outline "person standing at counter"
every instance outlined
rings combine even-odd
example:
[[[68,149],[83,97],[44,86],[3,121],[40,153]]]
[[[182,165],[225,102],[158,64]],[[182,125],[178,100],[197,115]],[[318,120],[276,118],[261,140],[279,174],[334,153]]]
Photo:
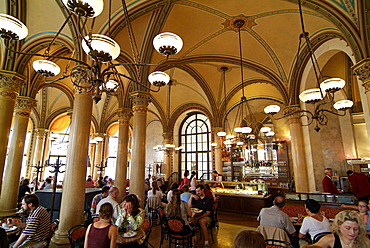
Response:
[[[332,180],[333,172],[334,171],[330,168],[326,168],[325,171],[325,176],[322,182],[324,191],[325,192],[329,193],[334,194],[342,193],[344,191],[338,191],[338,190]]]
[[[347,173],[349,182],[350,182],[353,194],[359,201],[362,200],[368,201],[370,197],[370,186],[369,177],[362,173],[356,173],[351,170],[348,170]]]

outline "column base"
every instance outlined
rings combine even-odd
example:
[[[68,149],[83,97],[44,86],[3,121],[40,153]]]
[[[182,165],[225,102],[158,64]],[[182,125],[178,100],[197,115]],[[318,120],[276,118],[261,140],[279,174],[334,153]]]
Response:
[[[66,233],[58,233],[58,230],[52,238],[51,241],[51,246],[58,247],[62,247],[67,246],[65,247],[70,247],[69,239],[68,238],[68,234]]]
[[[11,209],[7,210],[0,210],[0,217],[3,217],[15,215],[17,211],[15,210],[17,209]]]

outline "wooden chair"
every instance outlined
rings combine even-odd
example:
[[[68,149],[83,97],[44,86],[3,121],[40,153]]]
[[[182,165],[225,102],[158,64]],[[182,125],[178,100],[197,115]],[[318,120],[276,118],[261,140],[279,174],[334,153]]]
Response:
[[[47,246],[45,247],[49,247],[50,242],[52,237],[57,229],[59,224],[59,219],[55,219],[51,224],[51,230],[49,238],[47,240]]]
[[[82,224],[71,227],[68,231],[68,237],[71,247],[74,248],[78,246],[79,248],[84,247],[84,239],[87,229],[86,225]]]
[[[160,222],[161,230],[161,234],[160,247],[162,246],[163,242],[163,240],[168,238],[168,232],[167,228],[166,219],[164,213],[164,209],[160,207],[159,206],[158,211]]]
[[[149,237],[151,233],[152,229],[152,221],[151,221],[148,219],[144,219],[144,220],[141,227],[145,233],[146,236],[143,242],[140,246],[140,248],[147,248],[148,246],[149,245],[154,248],[149,242]]]
[[[185,223],[183,219],[176,217],[167,217],[167,224],[168,234],[169,244],[169,248],[170,248],[172,243],[173,244],[177,247],[181,245],[181,246],[185,247],[185,245],[187,246],[191,246],[192,242],[192,237],[194,236],[194,232],[190,230],[187,232],[185,228]]]
[[[288,248],[294,248],[294,246],[287,242],[279,240],[269,239],[267,239],[265,240],[267,245],[266,248],[283,248],[281,247]]]

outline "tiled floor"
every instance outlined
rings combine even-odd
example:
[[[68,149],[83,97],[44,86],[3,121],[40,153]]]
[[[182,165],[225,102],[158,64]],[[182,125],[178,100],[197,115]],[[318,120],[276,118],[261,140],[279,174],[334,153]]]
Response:
[[[256,216],[243,215],[239,214],[229,213],[219,211],[218,216],[220,225],[219,229],[213,229],[214,241],[216,242],[209,244],[213,248],[234,248],[233,243],[234,239],[239,232],[247,229],[251,230],[255,230],[259,223],[256,220]],[[153,247],[158,248],[160,243],[160,225],[154,225],[149,240]],[[55,248],[67,248],[70,246],[56,246],[51,243],[50,247]],[[165,240],[162,246],[164,248],[169,248],[168,241],[169,240]],[[201,248],[202,245],[198,246]],[[171,246],[174,247],[174,245]]]

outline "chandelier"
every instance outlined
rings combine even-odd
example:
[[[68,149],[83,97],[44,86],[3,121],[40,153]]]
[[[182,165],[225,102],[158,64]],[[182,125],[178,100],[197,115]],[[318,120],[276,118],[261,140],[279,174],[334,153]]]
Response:
[[[121,79],[125,78],[151,91],[156,92],[170,81],[170,77],[166,73],[159,71],[152,72],[148,77],[148,81],[158,88],[154,90],[142,83],[139,72],[139,68],[143,66],[155,66],[158,64],[149,64],[141,63],[138,53],[125,1],[121,1],[124,12],[130,41],[130,45],[133,52],[134,63],[112,63],[120,54],[120,47],[117,42],[108,36],[99,34],[94,34],[87,30],[93,30],[95,19],[103,10],[104,4],[104,0],[62,0],[69,14],[65,21],[53,39],[48,45],[43,54],[31,53],[26,53],[13,50],[6,46],[8,50],[20,54],[43,57],[47,59],[37,60],[33,61],[33,67],[36,72],[44,77],[44,82],[47,84],[53,83],[63,79],[69,77],[74,85],[81,91],[89,92],[93,91],[93,98],[96,103],[100,101],[102,93],[115,94],[117,89],[122,83]],[[75,50],[82,50],[90,57],[91,62],[87,63],[78,58],[58,56],[50,54],[50,49],[57,39],[68,21],[72,22],[79,38],[77,42],[79,49],[75,48]],[[12,40],[23,40],[28,34],[28,29],[23,23],[14,17],[6,14],[0,14],[0,35],[5,41],[6,45]],[[183,43],[181,38],[177,35],[169,32],[165,32],[157,35],[153,41],[154,49],[168,58],[168,57],[177,53],[182,49]],[[61,71],[60,67],[49,59],[61,59],[77,63],[71,70],[68,65],[63,73],[63,75],[56,79],[51,81],[46,81],[46,78],[58,76]],[[127,65],[135,66],[136,71],[135,79],[117,71],[117,66],[129,66]],[[111,5],[111,0],[109,2],[109,12],[108,35],[110,35]],[[91,27],[88,27],[88,23],[91,23]]]
[[[245,21],[241,19],[238,19],[233,22],[234,27],[238,29],[239,52],[240,68],[241,79],[242,87],[242,95],[237,107],[235,120],[233,126],[231,127],[227,118],[225,118],[225,130],[230,132],[228,134],[224,131],[216,133],[219,137],[223,137],[225,146],[230,147],[234,145],[238,146],[242,146],[251,147],[251,143],[256,143],[258,138],[262,135],[269,134],[268,137],[274,136],[274,132],[272,132],[270,127],[264,126],[262,122],[257,121],[255,115],[254,115],[246,97],[245,96],[245,86],[243,68],[242,42],[241,37],[241,28],[245,25]],[[220,67],[221,70],[224,74],[228,68],[226,67]],[[225,101],[226,99],[226,89],[224,89],[225,93]]]
[[[314,53],[312,47],[309,37],[309,33],[305,31],[301,4],[301,0],[298,0],[300,19],[302,31],[300,35],[300,41],[296,58],[296,64],[298,68],[298,58],[300,53],[302,38],[305,42],[307,47],[317,83],[317,88],[309,89],[302,92],[299,96],[299,98],[302,102],[307,103],[312,105],[314,109],[311,111],[305,109],[297,110],[286,107],[282,116],[278,117],[276,115],[280,110],[280,106],[276,105],[270,105],[264,108],[265,113],[271,115],[273,119],[278,120],[293,115],[298,115],[302,118],[303,116],[307,120],[306,124],[300,124],[303,126],[307,126],[311,124],[315,121],[315,127],[314,129],[317,133],[320,129],[319,125],[327,125],[328,119],[327,114],[333,114],[339,116],[345,116],[347,110],[353,106],[353,102],[350,100],[341,100],[334,102],[334,94],[345,86],[345,81],[340,78],[330,78],[323,80],[319,65]],[[324,106],[331,106],[329,108]]]

